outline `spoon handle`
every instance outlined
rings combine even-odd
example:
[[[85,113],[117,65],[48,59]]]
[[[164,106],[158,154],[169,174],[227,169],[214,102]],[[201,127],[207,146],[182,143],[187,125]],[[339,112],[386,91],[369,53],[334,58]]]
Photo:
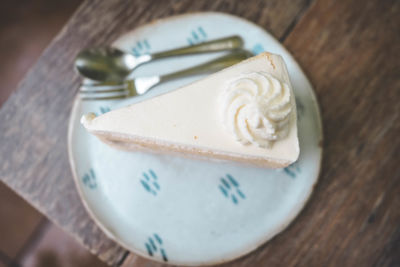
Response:
[[[245,59],[252,56],[250,52],[241,49],[229,54],[207,62],[193,67],[172,73],[160,76],[160,82],[168,81],[174,79],[186,77],[194,75],[198,75],[216,72],[225,68],[233,65],[240,62]]]
[[[243,47],[243,41],[241,37],[237,36],[231,36],[229,37],[223,38],[194,45],[179,48],[165,51],[156,53],[150,55],[151,59],[157,59],[176,56],[195,54],[213,52],[221,51],[226,50],[231,50]]]

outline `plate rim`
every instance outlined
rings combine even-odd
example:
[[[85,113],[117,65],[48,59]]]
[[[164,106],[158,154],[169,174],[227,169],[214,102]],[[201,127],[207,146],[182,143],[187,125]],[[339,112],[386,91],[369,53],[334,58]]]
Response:
[[[175,263],[162,261],[156,257],[151,257],[145,253],[128,246],[123,241],[118,239],[101,221],[91,209],[80,185],[80,180],[77,174],[77,167],[74,160],[72,145],[73,134],[75,131],[75,119],[77,116],[78,108],[82,101],[77,93],[73,101],[68,124],[67,144],[68,154],[68,158],[75,186],[82,203],[89,216],[105,235],[124,249],[136,255],[144,258],[148,260],[170,265],[187,266],[208,266],[230,262],[238,259],[253,252],[274,238],[292,224],[304,209],[314,191],[320,176],[323,158],[323,142],[324,138],[321,111],[319,103],[314,88],[303,69],[294,57],[278,39],[265,29],[259,25],[251,21],[241,17],[227,13],[212,11],[189,12],[152,20],[138,26],[133,29],[126,32],[124,34],[131,34],[145,27],[178,19],[185,17],[214,15],[215,16],[223,16],[238,20],[251,25],[261,30],[276,41],[292,60],[295,65],[300,69],[306,81],[310,86],[312,104],[315,105],[316,114],[317,118],[316,122],[320,138],[318,141],[319,155],[319,163],[316,172],[316,178],[314,182],[309,188],[303,201],[293,206],[292,210],[281,224],[258,242],[237,254],[233,257],[225,257],[215,261],[192,263]],[[111,45],[116,41],[114,40]]]

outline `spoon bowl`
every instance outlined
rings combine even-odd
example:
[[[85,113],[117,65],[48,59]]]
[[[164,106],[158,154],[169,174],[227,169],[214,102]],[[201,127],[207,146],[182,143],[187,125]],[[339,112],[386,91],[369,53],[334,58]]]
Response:
[[[108,47],[104,48],[93,48],[81,51],[77,56],[75,60],[75,66],[79,73],[83,76],[93,80],[100,81],[120,81],[124,80],[127,75],[136,67],[136,58],[132,55],[124,52],[116,48]]]

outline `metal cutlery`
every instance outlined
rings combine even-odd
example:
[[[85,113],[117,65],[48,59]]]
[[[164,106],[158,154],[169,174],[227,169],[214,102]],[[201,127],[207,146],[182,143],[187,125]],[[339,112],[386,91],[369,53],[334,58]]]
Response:
[[[120,82],[126,79],[131,72],[140,65],[153,60],[176,56],[214,52],[228,50],[232,50],[240,48],[243,46],[243,41],[241,37],[237,36],[232,36],[224,38],[205,42],[196,45],[188,46],[157,53],[138,56],[128,53],[116,48],[111,47],[86,49],[80,52],[75,59],[75,67],[81,75],[92,80],[108,82]]]
[[[235,64],[253,55],[248,50],[238,49],[229,54],[210,61],[190,68],[163,75],[143,77],[122,81],[109,81],[87,84],[83,84],[80,91],[83,100],[103,100],[122,99],[138,95],[142,95],[155,86],[161,83],[175,79],[189,76],[216,72],[217,71]]]

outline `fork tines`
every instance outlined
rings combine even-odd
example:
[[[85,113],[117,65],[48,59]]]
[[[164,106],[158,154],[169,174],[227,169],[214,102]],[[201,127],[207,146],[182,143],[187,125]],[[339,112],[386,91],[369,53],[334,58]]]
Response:
[[[81,99],[84,100],[103,100],[122,99],[127,97],[129,93],[126,83],[122,82],[109,82],[91,83],[85,82],[87,83],[83,83],[80,89]],[[96,96],[93,95],[96,94]]]

